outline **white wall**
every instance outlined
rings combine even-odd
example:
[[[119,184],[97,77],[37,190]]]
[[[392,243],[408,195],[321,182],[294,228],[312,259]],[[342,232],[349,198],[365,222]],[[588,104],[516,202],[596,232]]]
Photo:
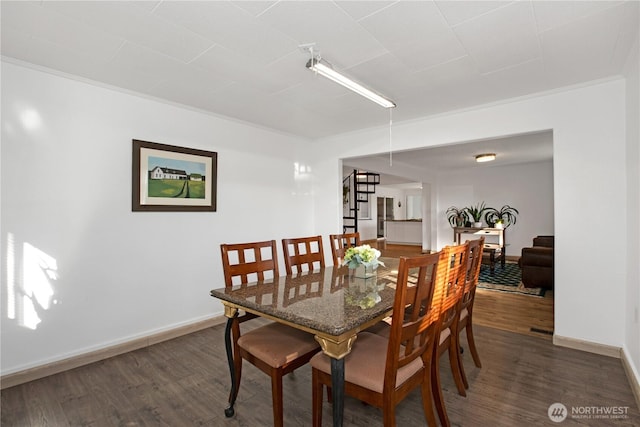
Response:
[[[309,163],[302,154],[308,141],[29,69],[10,63],[2,63],[1,229],[2,233],[2,337],[1,358],[3,375],[185,324],[222,314],[222,305],[209,296],[209,290],[223,286],[219,243],[296,237],[313,233],[312,176],[294,176],[294,162]],[[131,155],[133,138],[218,152],[218,211],[214,213],[131,212]]]
[[[626,69],[626,112],[627,186],[627,216],[626,233],[628,237],[626,250],[627,254],[626,313],[626,345],[624,349],[635,364],[637,381],[640,382],[640,253],[640,81],[640,32],[636,38],[636,42],[628,61]]]
[[[359,232],[362,240],[377,239],[377,198],[379,197],[394,198],[394,220],[406,219],[405,202],[405,190],[389,187],[382,185],[377,185],[375,194],[370,195],[370,205],[371,219],[365,220],[366,219],[359,220],[358,225]],[[398,207],[398,201],[402,201],[402,207]]]
[[[621,79],[579,88],[506,102],[475,109],[394,125],[393,147],[402,150],[464,142],[523,133],[552,130],[554,134],[553,178],[554,182],[554,233],[556,238],[555,299],[555,335],[618,347],[625,343],[626,309],[625,305],[627,258],[619,254],[627,249],[627,233],[606,233],[606,247],[620,250],[598,250],[601,241],[594,242],[593,229],[598,227],[603,218],[610,218],[612,206],[624,207],[616,222],[626,224],[626,198],[625,81]],[[335,193],[339,185],[338,159],[385,152],[389,144],[387,129],[381,127],[323,139],[314,144],[317,156],[323,159],[315,164],[316,173],[328,178],[315,186],[318,231],[336,228],[339,219],[320,215],[325,206],[335,202],[326,197]]]
[[[423,215],[422,192],[421,188],[410,190],[406,190],[404,194],[403,208],[404,214],[406,219],[422,219]]]
[[[498,209],[505,205],[509,205],[519,210],[516,224],[509,227],[505,232],[507,247],[506,254],[512,256],[520,256],[522,248],[531,246],[533,237],[540,235],[554,235],[553,220],[553,161],[515,165],[477,168],[469,170],[439,174],[437,181],[437,198],[438,202],[437,213],[437,249],[452,243],[453,235],[451,228],[446,219],[446,209],[451,206],[462,208],[485,201],[486,205]]]

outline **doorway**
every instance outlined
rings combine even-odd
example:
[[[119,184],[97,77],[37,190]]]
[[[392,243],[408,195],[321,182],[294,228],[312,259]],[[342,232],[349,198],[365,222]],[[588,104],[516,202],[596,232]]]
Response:
[[[394,220],[394,199],[386,197],[377,197],[377,213],[376,217],[377,229],[377,237],[385,237],[385,220]]]

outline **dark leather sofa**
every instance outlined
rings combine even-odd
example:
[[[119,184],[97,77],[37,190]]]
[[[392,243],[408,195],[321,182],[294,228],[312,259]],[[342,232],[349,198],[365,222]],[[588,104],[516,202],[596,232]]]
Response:
[[[554,236],[538,236],[533,239],[533,247],[523,248],[519,262],[519,265],[521,269],[523,286],[529,288],[540,288],[553,289],[554,283]]]

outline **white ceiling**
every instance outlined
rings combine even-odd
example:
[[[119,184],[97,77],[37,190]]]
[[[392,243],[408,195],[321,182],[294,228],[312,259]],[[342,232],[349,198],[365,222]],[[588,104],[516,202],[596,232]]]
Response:
[[[1,1],[1,52],[3,56],[244,121],[309,138],[316,138],[388,123],[388,111],[305,69],[308,54],[298,48],[302,44],[316,42],[316,48],[333,66],[397,102],[392,119],[396,122],[561,87],[620,75],[638,29],[638,1],[630,1],[346,1],[226,1],[190,2],[159,1],[117,2],[75,1],[63,2],[46,0],[31,2]]]
[[[455,172],[466,170],[548,161],[553,160],[553,135],[551,131],[533,133],[514,135],[502,138],[483,140],[451,145],[400,152],[393,152],[391,158],[388,153],[376,155],[343,159],[343,172],[345,176],[355,169],[362,169],[372,171],[381,172],[381,185],[405,187],[407,182],[414,182],[418,187],[425,177],[445,172]],[[475,156],[483,153],[496,153],[496,158],[493,162],[476,163]]]

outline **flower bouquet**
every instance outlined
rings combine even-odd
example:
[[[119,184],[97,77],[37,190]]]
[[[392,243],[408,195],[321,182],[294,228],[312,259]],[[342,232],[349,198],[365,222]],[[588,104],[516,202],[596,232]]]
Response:
[[[352,247],[346,249],[342,264],[350,269],[355,269],[355,277],[366,278],[373,277],[378,265],[384,266],[384,263],[379,260],[381,254],[379,250],[372,248],[368,245],[360,245],[362,246]]]

